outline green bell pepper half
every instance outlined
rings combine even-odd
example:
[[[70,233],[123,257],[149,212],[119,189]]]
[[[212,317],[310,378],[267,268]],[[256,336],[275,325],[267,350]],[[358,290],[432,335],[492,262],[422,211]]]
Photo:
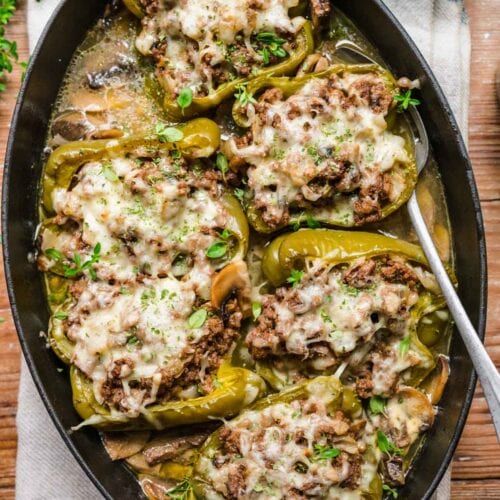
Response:
[[[266,277],[273,286],[278,287],[285,283],[292,269],[303,267],[305,259],[319,259],[329,264],[337,265],[346,264],[363,257],[367,258],[394,254],[405,258],[428,269],[428,263],[420,247],[405,241],[374,233],[319,229],[305,229],[279,236],[267,246],[262,259],[262,269]],[[419,300],[411,310],[413,320],[412,327],[409,333],[410,341],[409,349],[421,359],[420,363],[407,369],[404,373],[404,380],[407,385],[418,386],[435,366],[434,356],[419,337],[418,332],[422,324],[422,319],[444,308],[445,302],[443,297],[426,290],[420,295]],[[281,389],[287,385],[286,373],[281,376],[275,370],[271,362],[258,362],[255,370],[275,389]]]
[[[184,137],[177,142],[161,141],[157,135],[128,137],[121,139],[109,139],[71,142],[58,147],[50,156],[45,167],[42,188],[42,201],[44,207],[49,213],[53,213],[51,194],[56,187],[69,188],[73,177],[81,166],[88,162],[125,155],[139,149],[144,148],[148,150],[167,150],[178,149],[183,156],[190,158],[205,158],[210,156],[218,149],[220,142],[220,129],[216,123],[206,118],[199,118],[178,126]]]
[[[147,429],[154,429],[159,430],[177,426],[204,422],[216,418],[224,418],[236,415],[245,407],[265,392],[265,384],[259,376],[248,370],[231,366],[225,361],[220,367],[217,373],[218,387],[210,394],[196,398],[151,405],[137,418],[131,418],[117,412],[113,412],[97,402],[95,398],[91,381],[75,366],[71,367],[70,373],[74,407],[84,421],[78,426],[91,425],[101,430],[110,431],[123,431]]]
[[[372,64],[352,65],[336,64],[323,71],[307,74],[299,77],[261,76],[251,81],[247,87],[247,91],[254,96],[266,88],[279,88],[287,99],[297,92],[313,79],[327,78],[333,74],[349,73],[354,74],[363,74],[374,73],[383,79],[394,95],[397,93],[397,84],[392,74],[380,66]],[[382,207],[381,214],[382,220],[405,204],[411,195],[416,185],[418,174],[415,161],[412,140],[409,132],[403,126],[402,133],[405,139],[405,147],[411,160],[403,165],[397,165],[392,169],[392,173],[402,177],[405,181],[405,187],[396,200]],[[351,223],[340,216],[334,210],[326,215],[321,213],[324,209],[319,210],[313,209],[307,210],[301,210],[299,214],[291,214],[290,224],[302,224],[307,220],[307,216],[311,216],[317,221],[328,225],[340,227],[351,227],[362,224]],[[259,212],[250,201],[247,210],[247,216],[252,227],[260,233],[268,234],[282,228],[271,228],[263,220]],[[251,125],[244,112],[244,107],[237,100],[233,106],[232,115],[237,124],[245,128]],[[394,108],[389,114],[387,119],[390,124],[397,120],[397,114]],[[247,197],[251,200],[251,195]]]
[[[418,246],[405,241],[375,233],[322,229],[303,229],[277,238],[267,247],[263,257],[262,268],[267,278],[273,286],[279,286],[285,282],[294,267],[302,265],[305,259],[320,259],[330,264],[339,264],[348,263],[362,257],[374,257],[393,253],[400,255],[427,268],[428,264],[422,249]]]
[[[333,414],[337,411],[342,411],[351,419],[360,417],[362,413],[361,403],[350,389],[343,386],[337,377],[331,376],[321,376],[287,388],[281,392],[270,395],[254,403],[248,407],[233,420],[237,422],[246,418],[246,414],[251,411],[261,411],[274,405],[308,399],[312,397],[321,399],[325,402],[329,411]],[[197,462],[195,463],[191,480],[196,498],[221,498],[211,486],[211,480],[208,466],[211,462],[216,452],[221,447],[220,433],[221,427],[206,440],[200,450]],[[361,491],[361,498],[376,500],[382,498],[382,486],[380,480],[375,480],[370,483],[369,491]],[[365,454],[365,459],[376,460],[374,455],[369,448]]]

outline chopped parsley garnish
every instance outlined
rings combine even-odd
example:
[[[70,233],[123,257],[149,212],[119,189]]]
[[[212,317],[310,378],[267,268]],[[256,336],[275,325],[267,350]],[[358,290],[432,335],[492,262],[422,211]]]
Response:
[[[316,229],[321,227],[321,223],[315,219],[309,214],[307,214],[306,219],[307,226],[311,229]]]
[[[53,248],[48,248],[50,249],[46,249],[44,253],[47,256],[52,260],[57,261],[57,262],[63,260],[63,254],[59,251]]]
[[[64,312],[59,311],[54,314],[54,318],[58,319],[59,320],[64,320],[68,318],[68,314]]]
[[[397,491],[386,484],[383,484],[382,488],[384,492],[385,492],[390,496],[395,499],[399,496]]]
[[[314,447],[314,458],[317,460],[327,460],[337,458],[340,454],[340,449],[322,445],[316,444]]]
[[[191,315],[188,319],[188,326],[192,329],[198,329],[202,327],[207,319],[208,313],[206,309],[198,309],[198,310],[191,314]]]
[[[385,408],[385,400],[379,396],[374,396],[370,398],[369,402],[369,406],[370,412],[374,415],[380,414],[384,412]]]
[[[92,280],[96,281],[97,276],[95,271],[92,266],[100,261],[101,254],[100,256],[101,248],[101,244],[97,243],[94,248],[92,255],[90,259],[83,263],[80,255],[74,253],[73,260],[73,266],[69,266],[65,265],[64,270],[64,277],[71,278],[81,274],[87,270]]]
[[[220,238],[224,240],[228,240],[231,236],[231,232],[227,229],[225,229],[220,233],[219,234]]]
[[[244,199],[245,193],[243,189],[239,188],[235,188],[233,192],[234,192],[234,196],[238,199],[241,204],[244,205]]]
[[[216,158],[216,165],[218,169],[223,175],[223,178],[229,169],[229,164],[227,159],[225,155],[221,152],[218,152]]]
[[[113,168],[112,164],[109,161],[108,163],[104,163],[102,167],[101,173],[108,181],[112,182],[116,182],[120,181],[118,176]]]
[[[260,303],[256,302],[252,302],[252,313],[254,321],[255,321],[258,319],[262,312],[262,306]]]
[[[302,279],[304,274],[304,271],[294,269],[294,270],[291,271],[290,276],[291,277],[287,278],[287,282],[291,284],[295,288],[298,286]]]
[[[129,337],[127,341],[127,344],[131,346],[138,344],[140,342],[138,338],[134,335],[133,335]]]
[[[318,145],[314,143],[310,143],[304,148],[307,153],[311,158],[316,165],[319,165],[323,160],[323,158],[320,153]]]
[[[256,37],[257,41],[264,45],[263,49],[261,50],[261,54],[264,60],[265,64],[268,64],[270,60],[270,54],[277,57],[281,58],[285,58],[288,54],[286,50],[282,47],[287,41],[278,37],[275,33],[269,32],[260,32]]]
[[[192,104],[193,97],[193,93],[191,88],[189,87],[184,87],[179,94],[177,98],[177,103],[182,110],[183,110],[188,107]]]
[[[242,105],[245,106],[249,104],[249,103],[256,104],[257,100],[253,97],[253,94],[249,93],[245,84],[240,84],[236,86],[236,91],[234,95],[235,99]]]
[[[228,247],[227,243],[223,241],[217,241],[208,248],[206,252],[207,257],[211,259],[217,259],[221,258],[226,254]]]
[[[406,337],[400,341],[399,348],[400,355],[404,358],[408,353],[410,349],[411,343],[411,338],[412,337],[408,336]]]
[[[407,110],[410,105],[416,106],[421,104],[420,100],[412,97],[412,90],[407,90],[406,92],[398,94],[399,95],[394,96],[394,100],[399,103],[397,109],[397,111],[401,113]]]
[[[160,142],[177,142],[183,139],[184,135],[180,129],[173,127],[167,125],[162,123],[158,123],[155,128],[155,132],[157,135]]]
[[[187,500],[191,497],[192,491],[192,486],[188,478],[186,478],[176,486],[165,493],[167,497],[173,500]]]
[[[394,444],[386,435],[383,431],[377,430],[377,444],[379,449],[384,453],[390,456],[394,455],[394,454],[398,455],[402,455],[402,450],[394,445]]]

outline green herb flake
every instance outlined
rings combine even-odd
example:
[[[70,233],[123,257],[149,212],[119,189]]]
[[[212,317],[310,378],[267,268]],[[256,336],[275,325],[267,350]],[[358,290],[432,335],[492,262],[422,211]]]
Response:
[[[243,189],[239,188],[235,188],[234,191],[234,195],[243,206],[244,203],[244,199],[245,193]]]
[[[340,449],[322,445],[316,444],[314,447],[314,456],[315,460],[328,460],[336,458],[340,455]]]
[[[155,132],[161,142],[176,142],[181,141],[184,137],[183,132],[179,129],[174,127],[168,126],[162,123],[158,123],[155,128]]]
[[[108,181],[113,182],[118,182],[119,178],[114,169],[111,163],[104,163],[102,167],[101,173]]]
[[[222,240],[227,240],[231,237],[231,233],[228,229],[224,229],[219,235]]]
[[[252,313],[254,321],[255,321],[258,319],[262,312],[262,307],[261,303],[257,302],[252,302]]]
[[[399,95],[394,96],[394,100],[398,103],[397,110],[400,114],[408,109],[410,105],[416,106],[421,104],[420,100],[412,97],[412,90],[407,90],[406,92],[398,94]]]
[[[226,254],[227,250],[228,247],[226,242],[222,241],[218,241],[213,244],[207,249],[206,254],[210,259],[217,259],[221,258]]]
[[[399,497],[397,490],[396,490],[392,488],[388,485],[387,484],[383,484],[382,488],[384,492],[386,492],[388,496],[393,496],[391,497],[395,499]]]
[[[316,229],[321,227],[321,223],[315,219],[309,214],[307,214],[306,219],[307,226],[311,229]]]
[[[222,152],[218,152],[216,158],[216,165],[220,172],[225,176],[229,169],[229,165],[228,161],[226,157]]]
[[[249,93],[245,84],[240,84],[236,86],[236,91],[234,95],[235,99],[242,105],[245,106],[251,103],[252,104],[256,104],[257,100],[253,97],[253,94]]]
[[[375,415],[383,413],[385,409],[385,404],[386,406],[385,400],[379,396],[374,396],[370,398],[369,403],[369,407],[371,414]]]
[[[407,355],[410,349],[411,343],[411,338],[409,335],[399,342],[399,349],[400,355],[403,359]]]
[[[287,282],[291,284],[295,288],[298,286],[302,279],[304,274],[304,271],[298,270],[292,270],[288,279],[287,277]]]
[[[188,326],[192,329],[198,329],[202,327],[207,319],[208,313],[206,309],[198,309],[198,310],[191,314],[191,315],[188,319]]]
[[[63,260],[63,254],[59,251],[53,248],[49,248],[44,251],[45,255],[48,257],[52,260],[58,262]]]
[[[59,311],[54,314],[54,318],[60,320],[64,320],[68,318],[68,314],[64,312]]]
[[[394,444],[387,436],[383,431],[377,430],[377,445],[381,452],[391,456],[395,454],[401,456],[403,452],[400,448],[396,447]]]
[[[171,489],[166,492],[166,496],[170,499],[175,500],[188,500],[192,495],[192,486],[188,478],[186,478],[181,482]]]
[[[188,107],[192,104],[193,97],[193,93],[191,88],[189,87],[184,87],[179,94],[177,98],[177,103],[182,110],[183,110]]]
[[[131,346],[136,345],[140,342],[138,338],[134,335],[133,335],[127,340],[127,344]]]

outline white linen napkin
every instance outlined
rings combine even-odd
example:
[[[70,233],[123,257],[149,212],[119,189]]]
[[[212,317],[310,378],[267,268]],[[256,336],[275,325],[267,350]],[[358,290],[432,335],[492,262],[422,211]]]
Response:
[[[21,500],[86,500],[101,499],[102,497],[77,463],[53,425],[36,389],[24,360],[22,364],[17,420],[18,442],[16,477],[16,499]],[[467,139],[468,123],[470,43],[468,20],[461,1],[453,0],[384,0],[412,37],[433,69],[449,100],[463,134]],[[48,19],[60,0],[28,0],[28,30],[30,47],[32,51]],[[436,494],[437,500],[446,500],[450,498],[450,475],[448,471]]]

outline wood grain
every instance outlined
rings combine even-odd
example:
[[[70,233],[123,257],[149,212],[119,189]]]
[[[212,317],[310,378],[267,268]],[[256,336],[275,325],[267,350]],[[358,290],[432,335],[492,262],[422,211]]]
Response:
[[[494,86],[495,72],[500,65],[500,0],[465,0],[471,21],[472,41],[472,58],[469,147],[482,204],[486,229],[489,260],[489,307],[486,345],[496,364],[500,364],[500,114]],[[500,498],[500,452],[482,392],[478,386],[470,415],[453,463],[452,499],[485,499]],[[0,499],[14,499],[15,483],[15,460],[17,443],[15,424],[16,405],[20,365],[20,349],[10,315],[2,271],[0,278],[0,317],[4,321],[0,326]],[[21,70],[17,68],[9,79],[7,92],[0,95],[0,163],[2,167],[11,116],[20,81]],[[12,22],[7,28],[9,38],[16,40],[19,48],[20,60],[27,60],[28,56],[25,19],[25,4],[22,0]]]

